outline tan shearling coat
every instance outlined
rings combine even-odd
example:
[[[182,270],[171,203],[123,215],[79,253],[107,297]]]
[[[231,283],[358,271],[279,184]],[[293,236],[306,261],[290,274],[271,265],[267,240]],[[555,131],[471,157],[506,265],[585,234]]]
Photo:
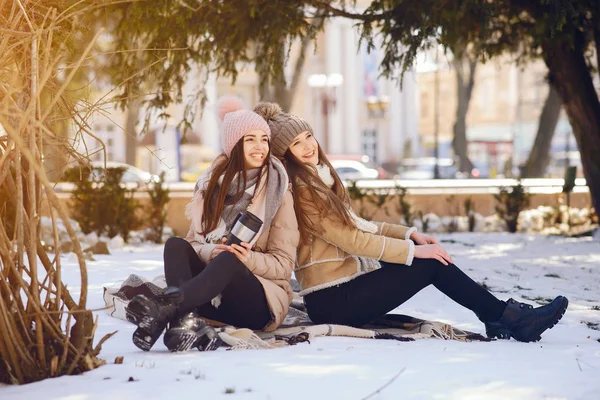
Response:
[[[322,219],[313,203],[307,200],[308,196],[299,196],[301,202],[300,207],[307,215],[318,233],[312,235],[307,243],[301,243],[298,252],[297,264],[295,270],[295,276],[301,287],[300,295],[305,295],[318,290],[348,282],[358,276],[371,271],[364,269],[358,257],[370,258],[393,263],[411,265],[414,255],[414,243],[408,238],[417,229],[398,225],[378,222],[374,222],[378,227],[378,232],[374,234],[362,231],[354,227],[349,227],[341,221],[329,215]]]

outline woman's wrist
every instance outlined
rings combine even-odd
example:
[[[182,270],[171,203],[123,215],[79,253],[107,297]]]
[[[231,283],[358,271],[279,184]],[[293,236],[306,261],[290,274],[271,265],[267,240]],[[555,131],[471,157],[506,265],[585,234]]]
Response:
[[[405,239],[408,240],[414,240],[414,239],[418,232],[416,227],[411,227],[406,233]]]

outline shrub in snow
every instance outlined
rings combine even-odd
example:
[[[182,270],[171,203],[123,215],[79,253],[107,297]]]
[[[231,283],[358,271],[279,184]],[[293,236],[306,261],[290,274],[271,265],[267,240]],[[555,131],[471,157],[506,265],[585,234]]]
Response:
[[[155,183],[152,182],[147,184],[147,192],[151,200],[145,210],[150,226],[150,230],[146,236],[147,240],[157,243],[162,243],[163,231],[167,217],[167,206],[170,199],[169,190],[164,183],[165,172],[163,170],[159,177],[159,181]]]
[[[571,225],[582,225],[589,221],[589,209],[579,209],[571,208],[569,211]]]
[[[445,216],[440,218],[441,223],[439,229],[438,227],[438,232],[446,232],[451,233],[456,232],[459,230],[458,221],[458,217],[455,217]]]
[[[123,248],[125,243],[123,238],[119,235],[118,235],[109,240],[109,245],[110,249],[115,250]]]
[[[100,235],[105,233],[110,238],[120,234],[126,242],[131,231],[139,227],[141,222],[135,213],[139,207],[133,197],[135,190],[126,188],[121,182],[125,168],[106,168],[102,177],[94,176],[89,168],[81,168],[77,167],[67,170],[66,175],[66,180],[73,183],[75,187],[71,194],[71,205],[73,218],[79,222],[83,233],[95,232]]]
[[[43,215],[40,219],[40,239],[49,251],[53,251],[54,245],[54,233],[52,223],[52,219]],[[58,235],[59,247],[63,252],[68,252],[72,251],[72,246],[71,239],[62,221],[57,218],[56,221],[56,227]],[[79,224],[75,220],[71,219],[69,221],[73,229],[79,238],[81,231]]]
[[[544,229],[545,223],[544,214],[540,211],[536,209],[531,210],[525,210],[520,213],[518,221],[518,225],[521,231],[530,232],[538,232]]]
[[[506,223],[509,232],[513,233],[517,232],[519,215],[530,203],[530,196],[519,181],[517,185],[510,187],[504,187],[500,188],[499,193],[494,195],[497,202],[496,208],[496,212]]]
[[[474,227],[473,231],[476,232],[483,232],[485,227],[485,218],[479,213],[474,213],[473,215],[474,223]]]
[[[483,232],[506,232],[507,228],[506,221],[501,218],[496,214],[490,216],[484,217],[484,227]]]
[[[162,242],[166,242],[169,238],[175,236],[175,234],[172,228],[168,226],[163,227]]]
[[[465,212],[465,215],[467,215],[468,221],[468,226],[467,228],[469,232],[474,232],[475,230],[475,225],[476,221],[475,218],[474,203],[470,197],[466,199],[465,200],[463,204]]]
[[[415,218],[413,221],[413,222],[412,226],[416,227],[418,231],[426,233],[426,232],[423,228],[423,221],[419,218]]]
[[[407,189],[401,186],[396,185],[395,190],[396,194],[395,195],[394,203],[396,212],[402,217],[403,223],[405,225],[412,226],[414,222],[415,217],[414,213],[412,209],[412,205],[406,200]]]
[[[423,221],[427,221],[426,222],[428,226],[427,232],[440,232],[443,226],[440,217],[435,214],[431,213],[430,213],[423,215]]]

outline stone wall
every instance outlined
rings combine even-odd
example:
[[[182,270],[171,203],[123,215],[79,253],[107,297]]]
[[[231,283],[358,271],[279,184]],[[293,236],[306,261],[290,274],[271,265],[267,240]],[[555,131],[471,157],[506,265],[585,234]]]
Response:
[[[452,193],[445,192],[436,194],[407,194],[405,198],[412,206],[414,212],[421,211],[425,214],[432,213],[442,216],[455,216],[458,209],[459,215],[464,215],[464,200],[470,197],[474,203],[474,211],[486,216],[494,214],[496,203],[492,193],[460,194],[454,195],[452,205],[447,200]],[[192,191],[172,192],[167,211],[167,225],[171,227],[177,236],[185,236],[189,228],[189,223],[184,214],[185,207],[192,197]],[[372,220],[398,223],[400,218],[393,201],[388,201],[386,206],[374,213],[374,207],[370,205],[365,206],[365,213],[369,215],[374,214]],[[532,195],[530,208],[536,208],[541,205],[554,206],[558,204],[559,194],[538,194]],[[571,198],[571,206],[577,208],[589,207],[591,203],[589,193],[572,193]],[[69,193],[64,192],[57,194],[68,207]],[[148,198],[144,193],[136,196],[141,204],[145,204]],[[47,208],[42,209],[42,215],[48,216]]]

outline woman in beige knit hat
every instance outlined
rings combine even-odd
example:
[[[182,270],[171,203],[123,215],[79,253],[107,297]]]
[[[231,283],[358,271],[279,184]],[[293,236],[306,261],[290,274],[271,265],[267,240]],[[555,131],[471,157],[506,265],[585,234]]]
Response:
[[[309,124],[300,117],[285,113],[275,103],[260,103],[255,109],[268,123],[271,130],[273,154],[283,160],[291,178],[295,207],[301,239],[295,271],[309,316],[316,323],[329,323],[361,326],[393,310],[424,288],[432,284],[453,300],[474,312],[485,325],[488,338],[512,338],[526,342],[539,340],[544,331],[554,326],[565,313],[569,301],[560,295],[550,304],[537,308],[513,300],[501,301],[462,272],[434,237],[417,232],[416,228],[364,220],[353,212],[347,191],[316,140]]]
[[[270,129],[264,118],[245,108],[238,98],[223,98],[219,101],[218,113],[222,122],[221,129],[223,152],[215,161],[208,171],[199,178],[193,198],[186,208],[186,216],[192,221],[186,239],[174,237],[165,242],[164,257],[165,276],[168,287],[164,293],[157,297],[135,296],[128,305],[126,312],[128,320],[139,325],[133,336],[134,344],[145,351],[150,349],[168,325],[164,338],[165,346],[172,351],[184,351],[193,347],[208,351],[218,346],[215,331],[202,319],[205,318],[241,328],[267,331],[276,329],[286,316],[293,293],[290,283],[299,237],[287,172],[279,160],[271,156],[269,139]],[[233,234],[238,242],[227,241]]]

